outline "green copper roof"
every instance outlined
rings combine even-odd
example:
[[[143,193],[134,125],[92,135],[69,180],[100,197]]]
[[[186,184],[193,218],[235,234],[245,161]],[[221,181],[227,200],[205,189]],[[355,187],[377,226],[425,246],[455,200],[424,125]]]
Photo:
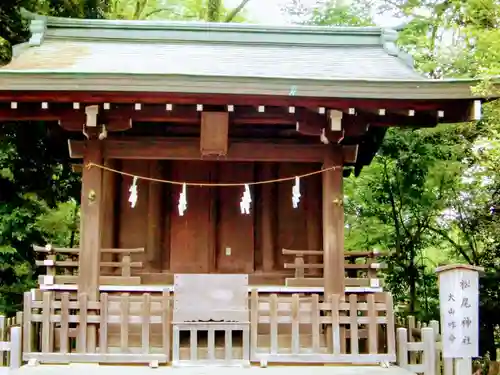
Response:
[[[157,21],[127,21],[66,19],[27,14],[31,21],[31,38],[28,43],[15,47],[13,62],[0,69],[0,90],[45,90],[49,81],[51,90],[167,91],[178,92],[249,94],[288,94],[293,86],[295,95],[346,97],[443,98],[443,94],[463,98],[472,97],[469,84],[459,83],[460,88],[451,82],[426,80],[412,68],[411,59],[396,48],[397,31],[374,27],[341,27],[273,26]]]

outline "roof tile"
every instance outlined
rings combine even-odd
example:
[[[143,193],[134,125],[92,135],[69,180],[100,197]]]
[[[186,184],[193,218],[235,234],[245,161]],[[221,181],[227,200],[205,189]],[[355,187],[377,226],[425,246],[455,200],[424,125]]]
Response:
[[[197,42],[181,43],[172,42],[156,43],[123,42],[119,41],[75,41],[60,39],[48,39],[41,46],[29,48],[9,64],[2,69],[9,70],[36,70],[75,73],[111,73],[144,74],[241,77],[333,80],[342,79],[377,80],[411,80],[425,79],[403,62],[400,58],[389,55],[381,45],[355,46],[322,46],[299,45],[295,46],[266,44],[206,43]]]

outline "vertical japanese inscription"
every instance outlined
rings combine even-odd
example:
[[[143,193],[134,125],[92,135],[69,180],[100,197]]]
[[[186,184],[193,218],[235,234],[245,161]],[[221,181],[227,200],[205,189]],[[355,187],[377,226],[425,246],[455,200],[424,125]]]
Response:
[[[472,357],[477,356],[478,338],[478,277],[476,271],[464,269],[453,269],[440,274],[440,298],[442,321],[443,339],[443,354],[445,358]]]

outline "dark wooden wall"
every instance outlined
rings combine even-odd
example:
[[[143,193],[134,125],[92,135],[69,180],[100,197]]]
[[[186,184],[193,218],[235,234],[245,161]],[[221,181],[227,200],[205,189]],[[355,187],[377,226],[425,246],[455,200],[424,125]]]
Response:
[[[144,261],[143,274],[190,273],[239,273],[276,274],[283,273],[283,263],[288,260],[281,254],[281,248],[296,249],[322,249],[321,174],[301,179],[301,202],[297,209],[292,208],[292,181],[256,186],[251,186],[252,198],[251,215],[241,215],[240,204],[243,187],[187,187],[188,208],[184,216],[179,216],[177,207],[181,186],[138,181],[138,202],[135,208],[131,208],[128,200],[131,177],[105,178],[106,206],[114,210],[115,215],[105,215],[103,231],[106,245],[120,248],[145,247],[145,253],[138,255],[138,260]],[[224,183],[258,181],[298,175],[320,169],[321,165],[281,163],[232,163],[226,162],[122,160],[112,162],[121,170],[134,174],[178,181],[195,182],[220,182]]]

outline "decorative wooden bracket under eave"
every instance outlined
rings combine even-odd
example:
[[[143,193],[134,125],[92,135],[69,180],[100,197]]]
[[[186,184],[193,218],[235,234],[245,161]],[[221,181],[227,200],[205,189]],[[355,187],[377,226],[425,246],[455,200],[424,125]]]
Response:
[[[317,113],[309,110],[304,109],[298,113],[297,131],[301,134],[312,136],[325,137],[330,143],[339,143],[346,137],[359,137],[366,133],[367,127],[363,117],[353,114],[349,114],[341,111],[329,110],[324,114]]]
[[[112,132],[126,131],[132,128],[132,120],[127,118],[113,118],[106,121],[100,121],[98,122],[105,126],[107,131]],[[85,123],[85,114],[81,113],[80,114],[59,120],[59,125],[64,129],[68,131],[80,131]]]

